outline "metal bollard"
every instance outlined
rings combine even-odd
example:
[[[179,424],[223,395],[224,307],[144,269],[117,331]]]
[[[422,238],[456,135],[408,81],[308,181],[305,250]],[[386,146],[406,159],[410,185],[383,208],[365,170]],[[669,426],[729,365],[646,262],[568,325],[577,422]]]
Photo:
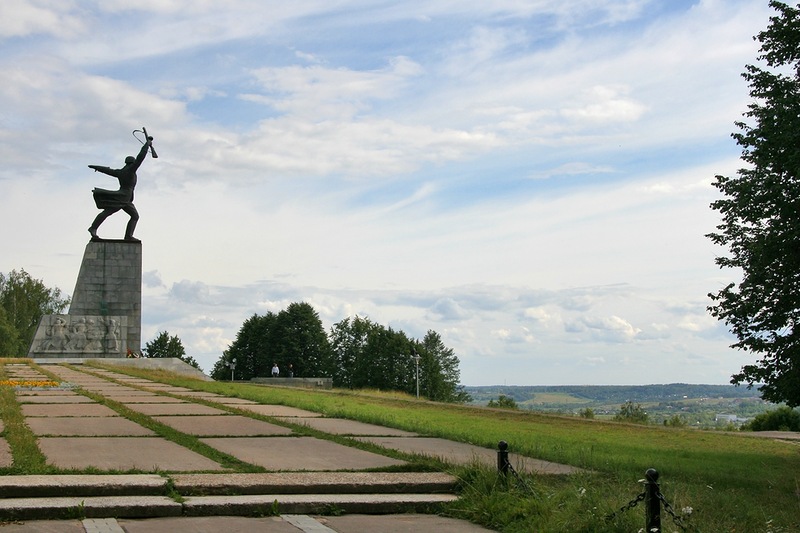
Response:
[[[651,468],[646,471],[645,476],[646,480],[645,487],[645,492],[646,524],[645,531],[649,533],[661,533],[661,519],[660,514],[661,508],[659,496],[660,492],[658,482],[659,474],[655,469]]]
[[[510,464],[508,457],[508,445],[506,441],[501,441],[498,443],[497,464],[498,472],[502,473],[503,475],[507,475],[509,470]]]

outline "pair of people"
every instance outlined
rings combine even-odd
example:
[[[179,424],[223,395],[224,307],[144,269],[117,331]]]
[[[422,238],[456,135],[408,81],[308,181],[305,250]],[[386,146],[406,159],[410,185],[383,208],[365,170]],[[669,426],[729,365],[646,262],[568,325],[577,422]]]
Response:
[[[274,377],[279,377],[280,374],[280,370],[277,364],[278,363],[274,363],[271,372],[271,376]],[[293,365],[289,363],[288,368],[288,377],[294,377]]]

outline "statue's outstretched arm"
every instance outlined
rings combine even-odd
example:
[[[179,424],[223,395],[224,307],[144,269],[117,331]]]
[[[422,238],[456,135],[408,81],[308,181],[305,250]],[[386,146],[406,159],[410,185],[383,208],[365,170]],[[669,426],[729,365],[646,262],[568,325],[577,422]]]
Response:
[[[93,165],[88,165],[88,167],[100,172],[107,174],[107,175],[116,176],[115,171],[115,170],[110,168],[110,167],[105,166]]]

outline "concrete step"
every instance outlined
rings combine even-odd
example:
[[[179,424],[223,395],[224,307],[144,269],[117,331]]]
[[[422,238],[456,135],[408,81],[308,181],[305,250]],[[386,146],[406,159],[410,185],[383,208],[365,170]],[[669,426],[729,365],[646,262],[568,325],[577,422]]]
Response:
[[[385,514],[408,513],[432,513],[444,504],[456,500],[457,496],[449,494],[281,494],[271,495],[260,495],[188,497],[183,503],[184,516],[253,516],[275,514]]]
[[[449,474],[433,472],[411,473],[349,472],[292,472],[288,473],[275,473],[177,474],[162,476],[154,474],[128,475],[50,475],[0,476],[0,498],[55,497],[73,496],[164,495],[170,483],[180,495],[209,495],[232,494],[242,495],[263,494],[333,494],[398,493],[453,493],[458,480]]]
[[[227,515],[248,516],[278,514],[323,514],[354,513],[377,514],[433,512],[443,504],[455,500],[456,478],[441,473],[299,472],[295,473],[232,474],[175,474],[169,477],[152,474],[134,475],[68,475],[0,476],[0,520],[25,520],[126,517],[130,518]],[[173,498],[166,495],[169,490],[179,493],[180,498]]]
[[[9,498],[0,500],[0,516],[4,521],[94,518],[144,518],[194,516],[265,516],[279,514],[371,514],[426,513],[435,512],[441,505],[455,500],[457,496],[450,494],[262,494],[264,495],[214,496],[193,496],[180,503],[166,496],[116,496]]]
[[[457,479],[449,474],[433,472],[376,473],[366,472],[293,472],[288,473],[238,474],[175,474],[170,477],[176,490],[183,495],[209,495],[232,494],[244,495],[259,494],[377,494],[406,493],[452,493],[456,490]]]

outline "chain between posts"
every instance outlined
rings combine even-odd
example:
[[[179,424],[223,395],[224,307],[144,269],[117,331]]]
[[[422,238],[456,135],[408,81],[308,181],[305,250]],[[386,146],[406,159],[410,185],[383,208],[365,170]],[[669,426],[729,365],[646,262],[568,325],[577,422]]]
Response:
[[[618,510],[606,516],[606,521],[611,521],[621,514],[630,510],[636,507],[640,502],[644,501],[646,494],[645,492],[641,492],[637,497],[632,500],[627,504],[623,506]]]
[[[665,511],[670,515],[672,519],[674,524],[679,527],[684,531],[688,530],[687,526],[683,522],[683,517],[675,513],[672,507],[669,503],[664,497],[660,490],[656,495],[658,499],[663,505]]]
[[[651,493],[651,498],[655,498],[659,505],[663,504],[663,508],[671,517],[675,525],[684,531],[688,531],[688,527],[683,521],[683,517],[674,512],[673,508],[660,491],[657,483],[658,473],[653,469],[649,469],[646,473],[646,480],[641,480],[646,486],[645,490],[627,504],[615,512],[606,516],[606,521],[612,521],[621,514],[628,511],[647,499],[648,491],[655,487],[655,491]],[[648,531],[662,532],[659,514],[660,509],[651,517],[649,509],[646,517],[647,527],[656,526]]]

